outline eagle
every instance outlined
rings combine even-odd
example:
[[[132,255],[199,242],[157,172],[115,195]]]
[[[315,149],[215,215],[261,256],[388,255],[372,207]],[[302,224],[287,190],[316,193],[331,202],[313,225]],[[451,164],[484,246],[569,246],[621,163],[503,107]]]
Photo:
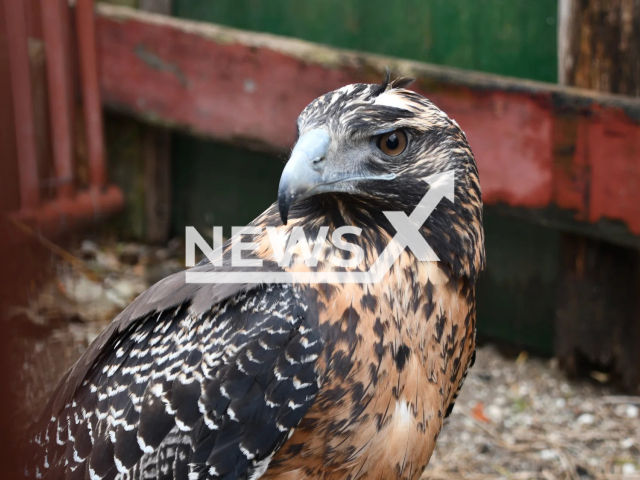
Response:
[[[222,265],[210,256],[192,268],[169,277],[151,287],[118,315],[63,377],[26,443],[25,475],[29,478],[83,480],[204,479],[418,479],[429,461],[438,436],[474,358],[476,321],[475,284],[485,264],[481,190],[475,160],[461,127],[423,96],[409,89],[410,81],[402,77],[390,82],[389,74],[381,84],[351,84],[315,99],[297,118],[298,137],[280,180],[277,201],[249,225],[251,236],[234,235],[218,252]],[[453,180],[450,195],[440,198],[420,220],[413,216],[446,173]],[[375,279],[365,276],[392,245],[399,246],[390,266]],[[188,282],[188,274],[235,273],[236,282]],[[287,262],[277,261],[273,238],[287,239]],[[339,274],[345,281],[305,281],[304,274]],[[245,281],[246,264],[233,264],[234,257],[254,265]],[[284,273],[293,281],[267,281]],[[341,249],[322,238],[341,242]]]

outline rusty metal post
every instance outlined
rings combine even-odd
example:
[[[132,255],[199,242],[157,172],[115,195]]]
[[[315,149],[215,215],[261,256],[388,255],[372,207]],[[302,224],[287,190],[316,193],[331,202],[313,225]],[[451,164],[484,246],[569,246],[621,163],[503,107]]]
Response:
[[[40,197],[35,134],[34,129],[33,106],[27,41],[26,22],[23,2],[14,0],[4,0],[6,27],[9,56],[11,83],[13,98],[20,187],[21,209],[28,210],[37,207]]]
[[[69,53],[66,49],[64,25],[62,17],[63,11],[59,0],[47,0],[41,2],[43,37],[44,35],[49,102],[49,109],[52,137],[53,154],[56,176],[57,196],[61,199],[70,199],[74,193],[74,183],[72,125],[72,103],[69,97],[70,91],[70,74],[67,57]]]
[[[57,193],[55,201],[45,201],[41,198],[32,97],[25,8],[23,0],[2,0],[4,5],[11,74],[11,86],[14,103],[21,202],[20,209],[10,214],[13,219],[32,226],[45,235],[54,235],[103,218],[120,210],[124,204],[124,197],[118,187],[106,184],[104,145],[96,56],[93,2],[84,0],[77,3],[78,36],[87,136],[91,188],[87,191],[75,192],[73,156],[73,125],[74,93],[71,69],[69,27],[69,8],[66,0],[44,0],[40,2],[47,69],[49,104]]]
[[[80,68],[83,100],[83,106],[86,128],[90,175],[90,182],[93,187],[103,188],[106,183],[105,158],[101,104],[98,74],[97,55],[95,35],[94,0],[78,0],[76,6],[76,19],[79,49]]]

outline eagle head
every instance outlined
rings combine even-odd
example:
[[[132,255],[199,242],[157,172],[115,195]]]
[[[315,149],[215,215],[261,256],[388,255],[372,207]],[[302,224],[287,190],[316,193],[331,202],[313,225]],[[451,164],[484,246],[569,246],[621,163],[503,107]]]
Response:
[[[278,195],[278,209],[284,225],[290,217],[303,218],[330,211],[351,211],[366,223],[392,230],[382,211],[403,211],[409,215],[427,193],[429,186],[423,179],[435,174],[453,171],[455,176],[455,202],[437,208],[422,228],[423,235],[428,238],[438,256],[453,267],[454,273],[474,278],[484,266],[484,246],[482,224],[482,200],[476,163],[465,135],[457,123],[423,96],[406,88],[412,81],[402,77],[390,83],[388,75],[382,84],[352,84],[321,96],[307,106],[297,120],[298,138],[280,179]]]

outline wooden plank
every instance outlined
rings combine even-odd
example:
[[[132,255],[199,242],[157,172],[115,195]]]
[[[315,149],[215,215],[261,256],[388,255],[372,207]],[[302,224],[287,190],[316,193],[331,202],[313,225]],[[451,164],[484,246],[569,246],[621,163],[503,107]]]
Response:
[[[555,352],[563,368],[572,374],[587,373],[593,369],[606,371],[624,388],[635,393],[640,392],[640,298],[640,251],[597,239],[567,233],[562,236],[562,262],[557,311]],[[559,68],[562,83],[602,91],[640,96],[640,54],[637,47],[640,37],[640,0],[559,0],[560,19]],[[624,166],[599,163],[591,176],[602,176],[604,167],[611,168],[612,177],[618,185],[623,185]],[[592,154],[606,156],[608,152],[595,150]],[[622,135],[638,134],[630,131]],[[638,163],[638,151],[634,154]]]
[[[640,303],[638,295],[640,284],[640,253],[636,250],[576,235],[566,234],[562,238],[561,271],[555,327],[555,344],[554,351],[562,368],[572,375],[588,375],[594,370],[608,373],[615,384],[634,394],[640,393],[640,353],[637,348],[640,341]]]
[[[171,186],[171,131],[157,127],[145,126],[142,132],[142,152],[144,163],[145,211],[145,237],[148,242],[157,243],[164,243],[168,240],[170,228]]]
[[[485,202],[539,210],[555,206],[574,212],[576,219],[597,225],[602,220],[622,222],[631,234],[640,235],[640,165],[640,101],[623,97],[429,65],[423,63],[335,49],[300,41],[134,11],[128,8],[99,5],[98,38],[103,96],[109,106],[161,125],[176,127],[221,141],[273,151],[287,151],[295,139],[295,119],[308,102],[327,91],[355,82],[379,82],[387,65],[396,74],[417,77],[415,87],[461,124],[478,159]]]
[[[171,131],[165,128],[146,125],[143,130],[142,136],[144,165],[145,171],[145,218],[146,222],[145,237],[148,242],[157,243],[166,243],[169,239],[171,215]],[[166,15],[170,15],[172,8],[172,0],[140,0],[139,5],[140,10]]]
[[[407,0],[391,3],[387,0],[324,0],[320,1],[280,0],[259,1],[251,0],[219,1],[203,0],[175,0],[174,13],[176,17],[220,24],[231,27],[292,37],[333,46],[473,70],[551,82],[556,82],[556,30],[557,0],[524,1],[520,0]]]
[[[138,7],[140,10],[166,15],[171,15],[172,10],[172,6],[173,0],[139,0]]]
[[[640,57],[640,2],[636,0],[560,0],[560,22],[558,42],[559,74],[560,83],[592,89],[604,92],[619,93],[636,97],[640,96]]]

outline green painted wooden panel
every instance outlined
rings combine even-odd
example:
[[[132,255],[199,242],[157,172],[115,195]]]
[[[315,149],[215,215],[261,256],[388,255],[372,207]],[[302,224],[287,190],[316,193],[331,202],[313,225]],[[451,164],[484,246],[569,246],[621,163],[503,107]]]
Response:
[[[383,0],[174,0],[174,14],[180,17],[212,22],[239,28],[295,37],[335,46],[475,70],[552,82],[557,79],[556,41],[557,0],[403,0],[397,3]]]
[[[559,273],[560,243],[561,232],[529,223],[522,219],[501,215],[501,209],[484,206],[485,245],[487,256],[487,269],[482,275],[477,285],[478,329],[480,338],[496,340],[547,355],[553,354],[554,323]]]
[[[284,164],[284,160],[242,149],[191,137],[184,134],[174,133],[172,137],[173,204],[172,217],[173,232],[177,236],[184,236],[185,226],[194,226],[200,233],[211,235],[211,226],[223,226],[225,238],[230,237],[231,226],[244,226],[255,218],[276,200],[279,180]]]
[[[110,112],[105,117],[106,148],[109,179],[121,188],[125,197],[125,208],[124,212],[110,220],[110,225],[118,234],[121,239],[145,239],[145,202],[144,179],[144,162],[142,156],[142,124],[133,118],[123,115]]]

